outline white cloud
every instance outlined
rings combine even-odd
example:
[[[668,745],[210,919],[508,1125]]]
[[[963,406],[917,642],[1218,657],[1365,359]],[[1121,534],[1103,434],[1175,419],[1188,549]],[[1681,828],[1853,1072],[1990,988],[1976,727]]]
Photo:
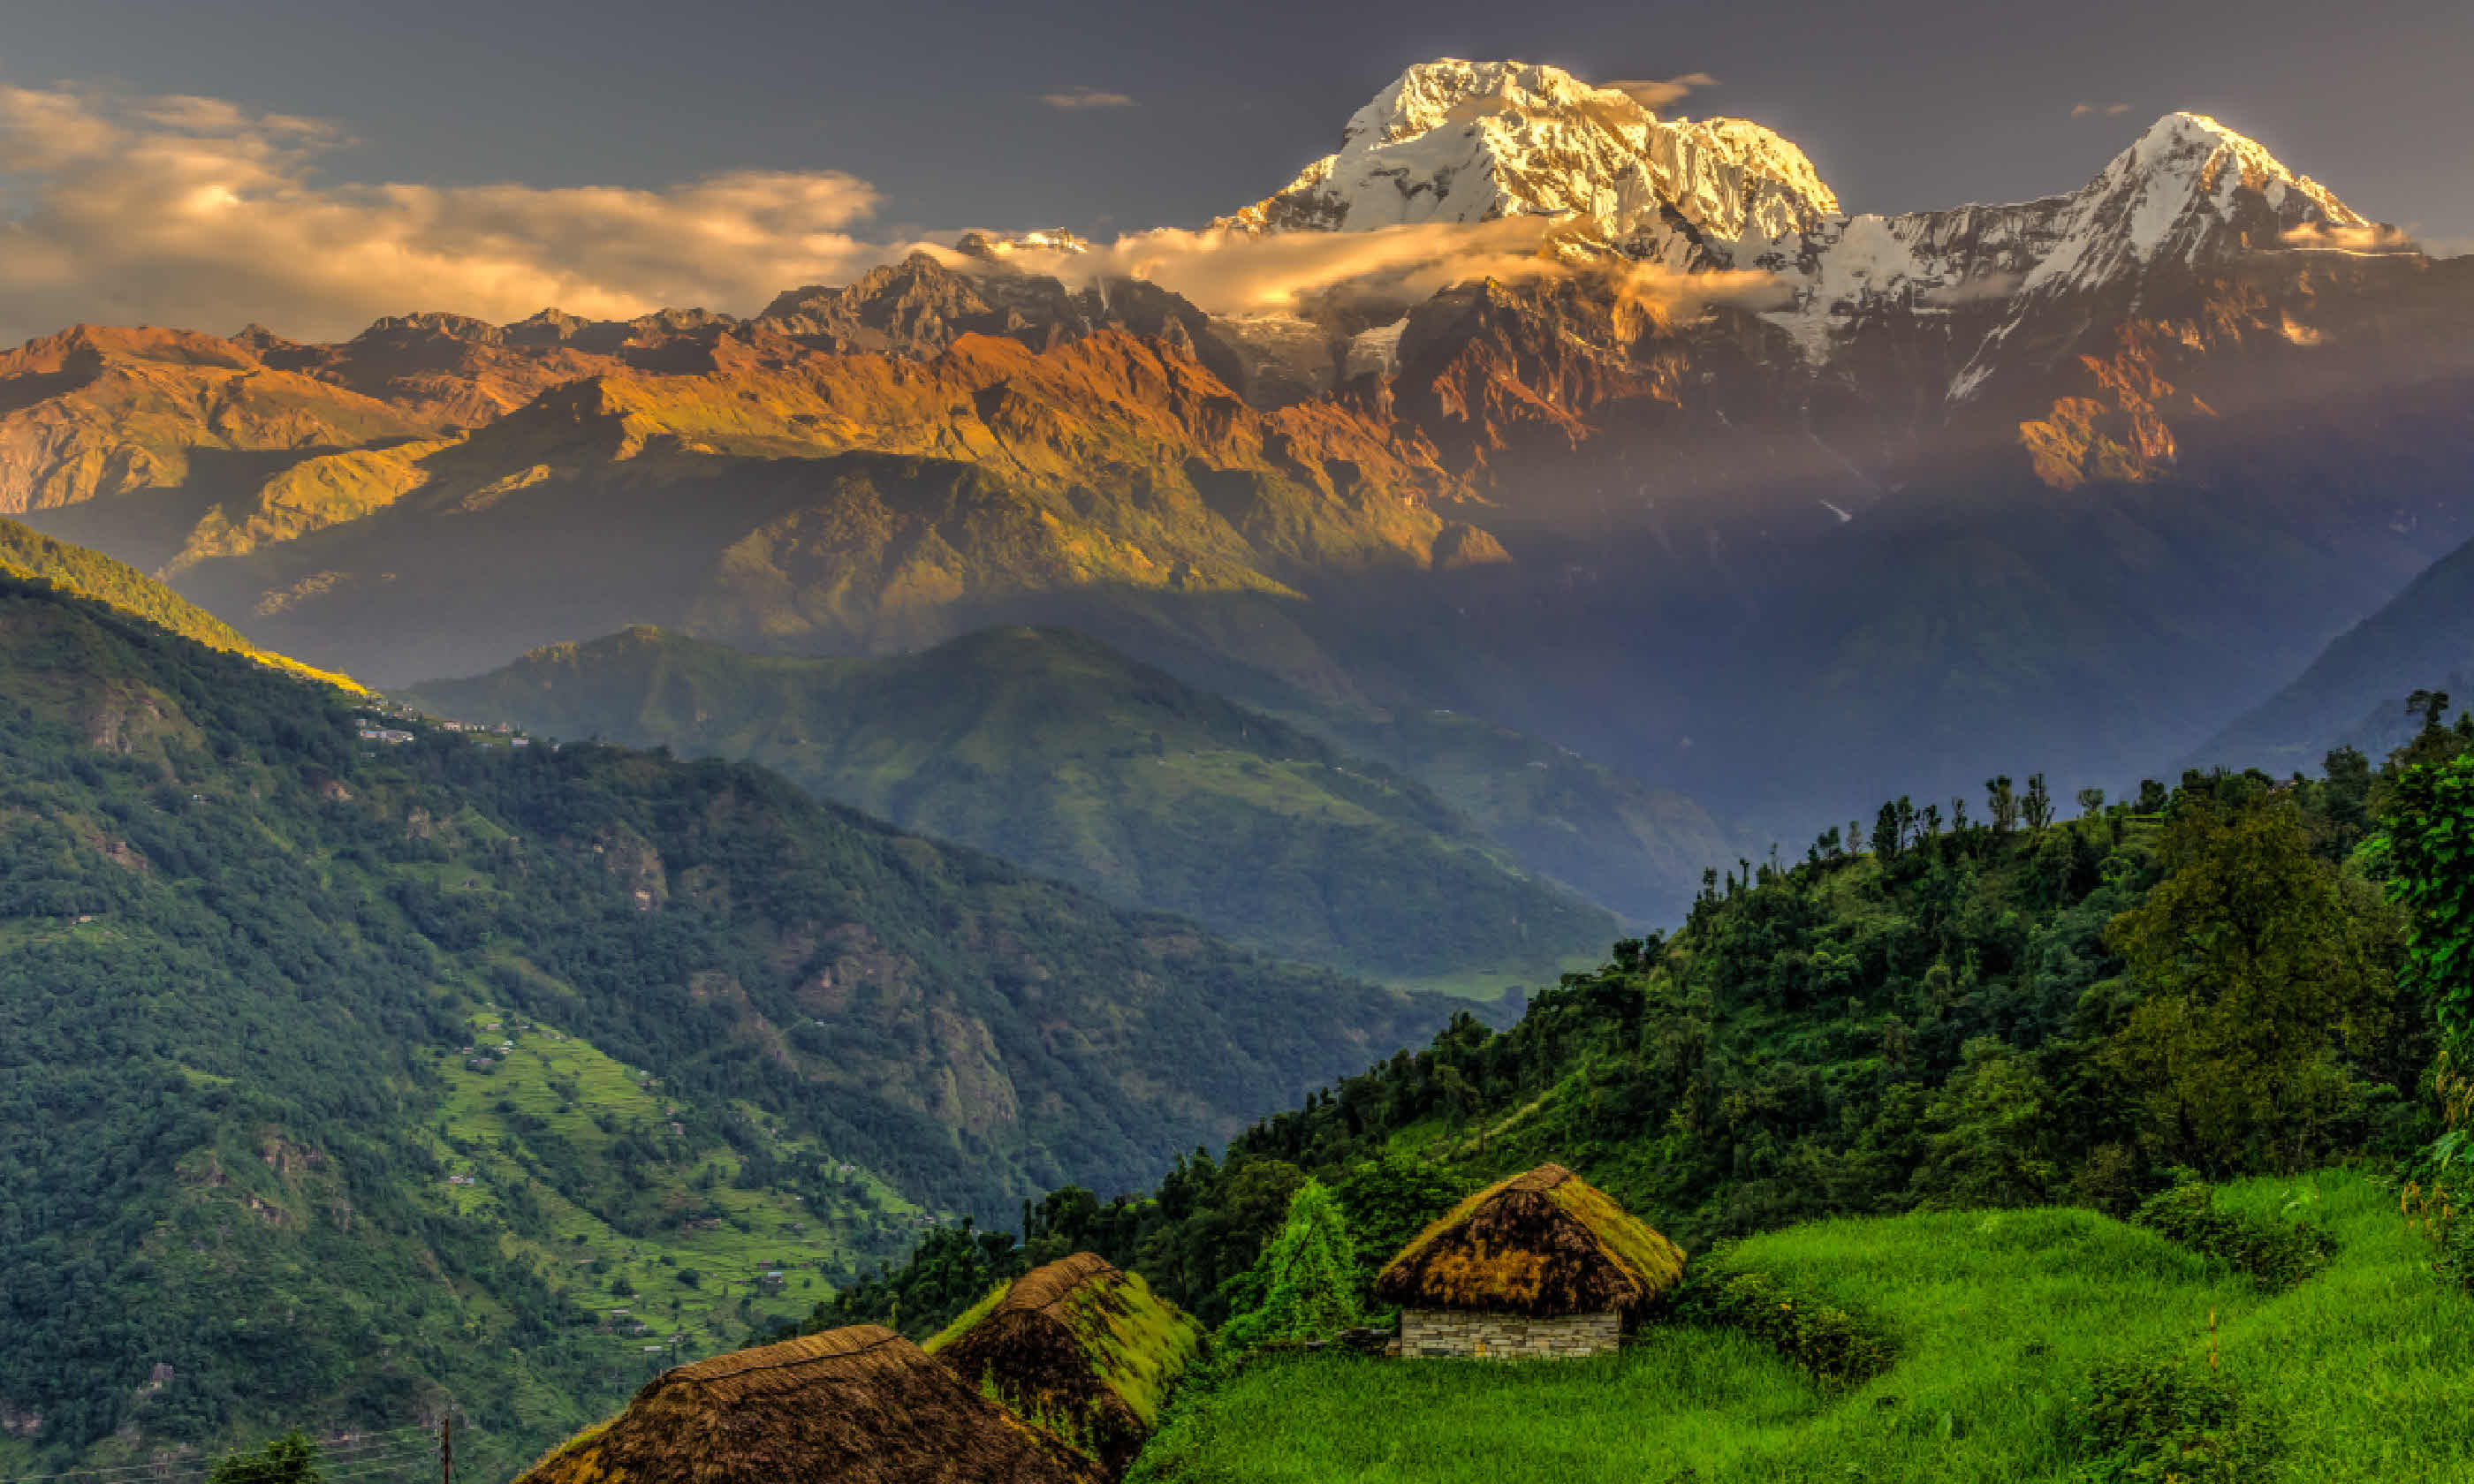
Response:
[[[1586,275],[1614,280],[1623,296],[1661,313],[1689,303],[1776,297],[1776,280],[1763,274],[1680,274],[1655,265],[1609,261],[1602,255],[1576,251],[1558,239],[1559,224],[1542,217],[1516,217],[1472,224],[1414,224],[1355,232],[1292,232],[1256,235],[1240,231],[1162,229],[1133,233],[1076,253],[1017,248],[1004,254],[1007,265],[1077,282],[1130,276],[1157,283],[1216,314],[1296,312],[1327,296],[1381,300],[1405,306],[1452,284],[1487,276],[1513,282]],[[948,259],[957,267],[982,271],[986,265],[956,253]]]
[[[348,335],[377,316],[421,307],[510,321],[552,304],[582,315],[622,317],[671,304],[752,312],[786,285],[844,279],[886,254],[849,234],[879,200],[868,183],[840,172],[732,171],[660,188],[328,182],[316,172],[319,159],[347,141],[330,125],[196,96],[129,97],[84,88],[0,88],[0,338],[22,339],[83,319],[228,330],[255,319],[294,336]]]
[[[1136,106],[1136,100],[1128,94],[1080,85],[1077,85],[1048,92],[1041,95],[1040,101],[1053,108],[1067,110],[1128,108]]]
[[[198,97],[130,97],[82,88],[0,88],[0,342],[49,333],[76,321],[156,323],[228,332],[252,320],[303,340],[347,337],[381,315],[438,309],[506,322],[553,305],[578,315],[616,318],[686,305],[751,314],[787,286],[845,281],[913,248],[857,236],[879,199],[868,183],[839,172],[733,171],[662,188],[331,182],[317,168],[348,140],[328,124]],[[1589,274],[1656,315],[1716,299],[1757,299],[1778,293],[1767,275],[1682,275],[1577,251],[1547,219],[1516,218],[1479,224],[1428,224],[1349,233],[1137,232],[1076,254],[1017,248],[1011,265],[1079,282],[1124,275],[1151,279],[1219,314],[1292,311],[1332,296],[1406,305],[1450,284],[1487,275],[1514,282]],[[957,268],[985,272],[983,261],[929,247]]]
[[[1608,82],[1603,86],[1626,93],[1644,108],[1654,111],[1680,100],[1697,89],[1719,85],[1718,80],[1707,73],[1695,71],[1665,80],[1620,80]]]
[[[2071,110],[2071,118],[2080,118],[2101,114],[2107,117],[2116,117],[2128,113],[2132,107],[2124,102],[2098,106],[2082,102],[2074,105]]]

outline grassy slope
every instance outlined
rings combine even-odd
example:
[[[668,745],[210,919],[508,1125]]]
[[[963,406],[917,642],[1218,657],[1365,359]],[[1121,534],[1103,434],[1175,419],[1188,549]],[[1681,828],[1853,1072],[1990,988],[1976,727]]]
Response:
[[[1613,917],[1529,875],[1433,794],[1286,725],[1196,690],[1083,637],[1056,630],[992,629],[914,656],[870,661],[767,658],[641,628],[586,645],[556,645],[487,678],[424,685],[411,698],[427,708],[472,719],[518,718],[538,732],[588,734],[764,762],[819,794],[924,832],[959,840],[1139,907],[1180,913],[1254,945],[1373,976],[1492,997],[1514,979],[1546,977],[1597,955],[1619,929]]]
[[[2223,1374],[2282,1438],[2276,1481],[2446,1481],[2474,1475],[2474,1302],[2436,1285],[2384,1186],[2334,1171],[2300,1181],[2253,1181],[2225,1190],[2224,1205],[2272,1215],[2292,1206],[2327,1224],[2342,1243],[2333,1268],[2293,1291],[2274,1297],[2150,1233],[2080,1209],[1928,1213],[1808,1224],[1744,1241],[1732,1259],[1871,1316],[1897,1336],[1903,1352],[1891,1372],[1839,1398],[1820,1395],[1793,1369],[1734,1334],[1659,1328],[1617,1359],[1515,1367],[1467,1361],[1379,1365],[1337,1357],[1261,1363],[1156,1443],[1146,1463],[1182,1480],[1549,1481],[1581,1477],[1731,1480],[2065,1481],[2081,1460],[2071,1439],[2071,1410],[2091,1367],[2107,1358],[2171,1355],[2203,1365],[2214,1313]]]
[[[14,521],[0,519],[0,574],[50,582],[62,590],[100,601],[208,647],[243,656],[267,665],[355,692],[361,688],[348,677],[318,670],[251,644],[240,633],[169,588],[127,564],[93,551],[51,539]]]

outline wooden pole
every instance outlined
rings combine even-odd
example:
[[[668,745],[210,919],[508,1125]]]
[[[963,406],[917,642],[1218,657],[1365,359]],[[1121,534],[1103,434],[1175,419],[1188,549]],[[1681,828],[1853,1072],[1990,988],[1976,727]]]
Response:
[[[440,1457],[442,1472],[442,1484],[453,1484],[452,1420],[451,1406],[442,1417],[440,1426]]]

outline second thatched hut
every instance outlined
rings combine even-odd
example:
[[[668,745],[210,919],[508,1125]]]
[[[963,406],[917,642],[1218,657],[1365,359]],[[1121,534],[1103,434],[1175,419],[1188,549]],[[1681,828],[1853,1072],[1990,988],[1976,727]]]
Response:
[[[1094,1254],[1083,1253],[1039,1267],[991,1295],[927,1348],[966,1382],[1031,1424],[1056,1434],[1087,1453],[1112,1478],[1123,1473],[1157,1424],[1165,1400],[1204,1343],[1201,1326],[1172,1304],[1152,1293],[1139,1275],[1124,1273]]]
[[[1097,1474],[1077,1453],[982,1397],[903,1337],[877,1326],[857,1326],[723,1355],[665,1372],[640,1391],[625,1412],[558,1448],[519,1479],[517,1484],[780,1484],[788,1480],[832,1480],[838,1484],[1093,1484]]]
[[[1549,1163],[1490,1186],[1467,1199],[1411,1241],[1377,1276],[1373,1295],[1401,1308],[1400,1353],[1405,1357],[1572,1357],[1612,1351],[1652,1300],[1682,1279],[1686,1253],[1564,1167]]]

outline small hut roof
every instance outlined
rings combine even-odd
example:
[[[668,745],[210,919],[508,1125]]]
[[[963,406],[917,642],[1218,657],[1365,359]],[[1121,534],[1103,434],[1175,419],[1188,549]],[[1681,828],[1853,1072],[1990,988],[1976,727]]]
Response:
[[[716,1357],[665,1372],[640,1391],[625,1412],[555,1449],[521,1478],[518,1484],[775,1484],[784,1479],[833,1479],[838,1484],[1088,1484],[1092,1471],[1070,1451],[977,1394],[906,1339],[879,1326],[857,1326]]]
[[[964,1331],[937,1351],[937,1357],[969,1383],[1031,1421],[1083,1448],[1111,1474],[1122,1472],[1158,1420],[1165,1400],[1201,1345],[1201,1326],[1152,1291],[1139,1276],[1123,1272],[1087,1252],[1041,1267],[1018,1280]]]
[[[1469,1197],[1409,1242],[1376,1278],[1375,1298],[1400,1306],[1516,1312],[1539,1317],[1637,1309],[1680,1280],[1686,1257],[1679,1246],[1622,1209],[1614,1201],[1561,1165],[1549,1163],[1490,1186]]]

